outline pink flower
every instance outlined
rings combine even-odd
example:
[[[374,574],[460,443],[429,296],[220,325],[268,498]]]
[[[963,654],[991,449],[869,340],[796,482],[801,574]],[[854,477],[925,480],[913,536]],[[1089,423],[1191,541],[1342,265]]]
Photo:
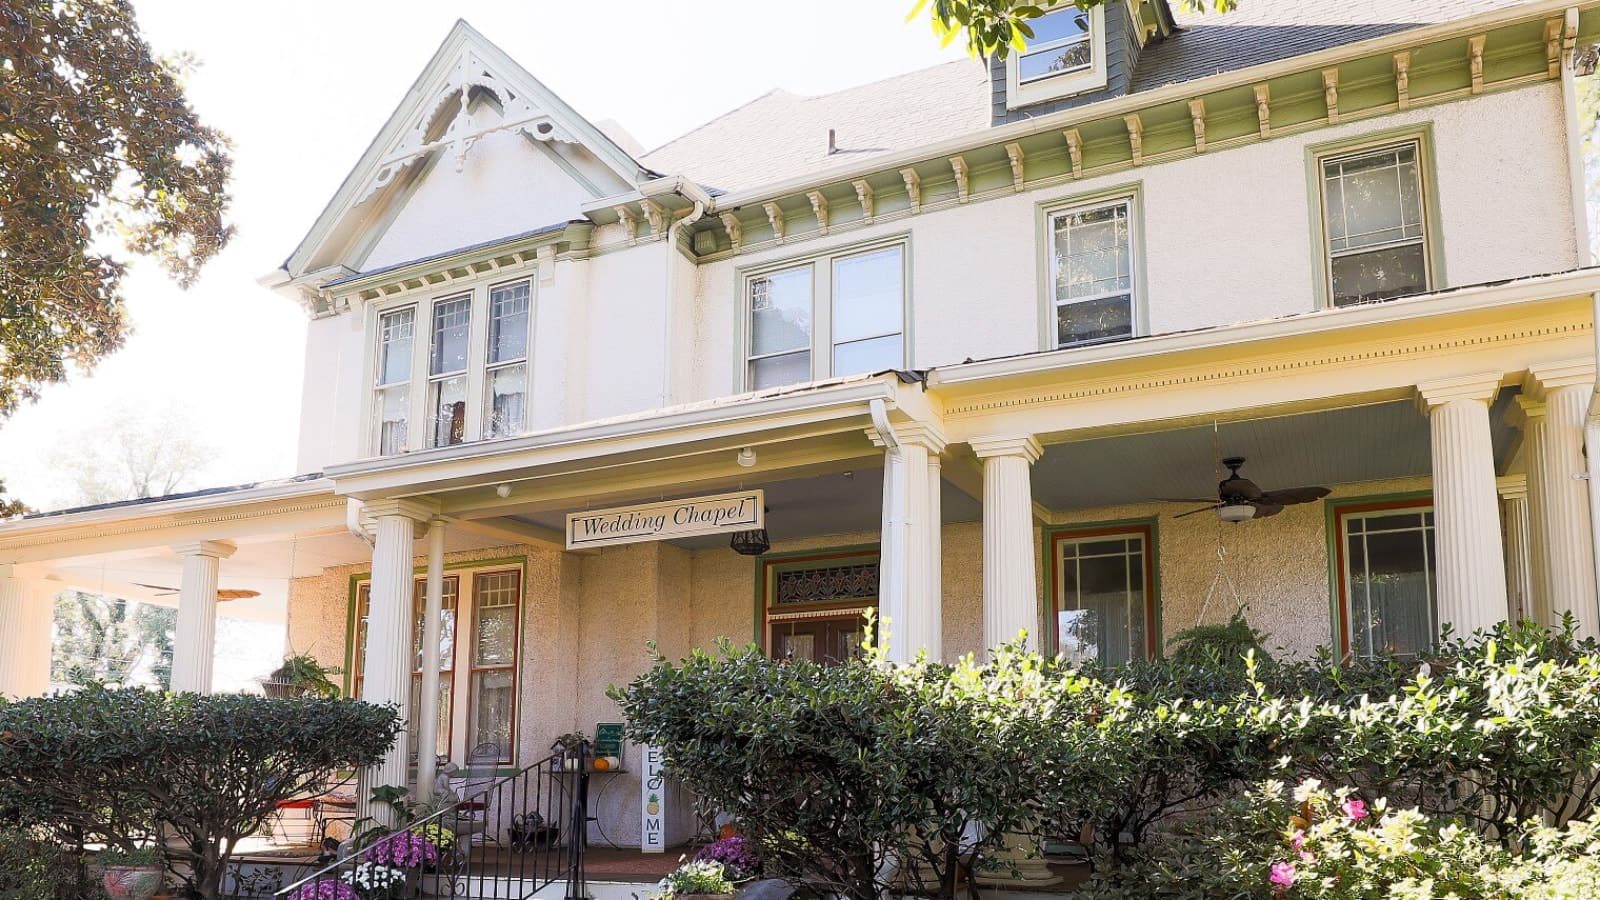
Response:
[[[1364,801],[1357,797],[1352,796],[1346,799],[1341,805],[1342,810],[1351,821],[1358,822],[1368,817],[1369,811]]]
[[[1301,851],[1306,841],[1306,835],[1303,829],[1296,829],[1292,834],[1290,843],[1293,849],[1297,851]]]
[[[1296,879],[1296,870],[1292,863],[1285,861],[1272,863],[1269,881],[1273,886],[1275,892],[1285,892],[1293,885]]]

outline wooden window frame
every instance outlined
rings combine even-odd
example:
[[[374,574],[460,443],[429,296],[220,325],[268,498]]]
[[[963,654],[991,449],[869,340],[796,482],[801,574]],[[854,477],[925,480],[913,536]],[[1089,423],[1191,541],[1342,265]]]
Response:
[[[491,284],[487,287],[484,325],[482,413],[482,439],[489,440],[513,437],[526,432],[529,424],[532,396],[531,390],[532,380],[532,326],[535,292],[533,278],[529,276]],[[491,361],[490,354],[494,316],[494,295],[497,290],[514,287],[520,284],[527,285],[527,298],[524,352],[521,357]],[[503,434],[493,434],[493,376],[499,372],[519,365],[523,367],[524,422],[522,432]]]
[[[862,616],[868,609],[875,613],[879,610],[880,599],[875,592],[870,602],[859,600],[807,603],[790,612],[778,613],[775,619],[772,612],[777,575],[781,572],[843,565],[882,564],[880,549],[874,545],[870,546],[781,554],[770,554],[756,560],[755,608],[756,642],[764,654],[772,654],[771,630],[774,622],[808,619],[845,620],[853,615]]]
[[[1052,653],[1059,652],[1059,617],[1063,604],[1063,577],[1060,545],[1102,538],[1138,536],[1143,540],[1143,555],[1146,659],[1159,659],[1162,654],[1162,634],[1157,535],[1157,523],[1153,520],[1136,520],[1124,522],[1099,523],[1051,528],[1047,532],[1046,548],[1049,555],[1045,603],[1049,614],[1046,639],[1039,642],[1041,647],[1048,647]]]
[[[457,697],[454,681],[454,675],[459,663],[461,624],[460,574],[446,574],[442,576],[441,589],[442,598],[449,592],[443,588],[453,581],[456,585],[456,599],[455,614],[456,630],[449,657],[449,668],[444,668],[441,659],[440,680],[442,685],[448,679],[450,683],[450,702],[442,712],[446,726],[446,757],[454,745],[454,707]],[[413,634],[426,609],[426,576],[414,580],[416,587],[413,596]],[[411,671],[412,678],[420,678],[422,668],[415,666]],[[421,737],[419,725],[418,738],[420,743]],[[420,698],[417,706],[420,713]]]
[[[470,635],[473,647],[469,652],[465,681],[468,707],[466,725],[469,744],[474,740],[476,706],[474,688],[480,673],[506,671],[511,673],[510,733],[507,747],[499,762],[503,764],[512,764],[516,759],[520,733],[519,727],[521,664],[521,639],[524,623],[526,580],[524,570],[519,567],[492,567],[470,572],[471,581],[472,629]],[[476,650],[480,627],[480,609],[478,583],[482,577],[509,574],[515,578],[514,602],[515,611],[510,664],[487,666],[478,666]],[[468,745],[467,750],[470,755],[472,747]]]
[[[1349,592],[1347,547],[1344,523],[1347,516],[1394,511],[1435,511],[1435,535],[1437,535],[1437,516],[1434,499],[1431,492],[1383,498],[1353,499],[1343,502],[1331,502],[1327,504],[1327,529],[1330,548],[1330,578],[1333,588],[1331,603],[1333,618],[1333,628],[1337,636],[1340,660],[1355,659],[1352,648],[1353,640]]]

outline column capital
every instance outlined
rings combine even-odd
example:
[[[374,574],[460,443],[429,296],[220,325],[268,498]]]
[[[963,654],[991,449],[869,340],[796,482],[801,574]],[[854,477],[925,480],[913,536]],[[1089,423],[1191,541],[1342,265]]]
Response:
[[[1425,413],[1441,405],[1456,401],[1478,401],[1486,404],[1492,401],[1501,386],[1502,375],[1498,373],[1482,373],[1434,380],[1420,383],[1416,385],[1418,407]]]
[[[914,421],[894,425],[894,435],[900,444],[925,447],[933,456],[942,453],[948,442],[942,431],[933,425],[918,421]],[[882,436],[876,428],[869,428],[864,431],[876,447],[885,447]]]
[[[1546,406],[1544,402],[1534,398],[1525,393],[1520,393],[1513,397],[1513,402],[1508,408],[1505,415],[1506,422],[1513,427],[1526,430],[1532,420],[1541,419],[1546,415]]]
[[[1031,464],[1037,461],[1042,455],[1042,446],[1034,435],[1008,435],[977,438],[968,441],[979,460],[1001,457],[1021,457]]]
[[[1593,359],[1579,358],[1531,366],[1522,382],[1523,392],[1537,400],[1543,400],[1548,391],[1563,387],[1578,385],[1589,386],[1596,380],[1596,367]]]
[[[1526,499],[1528,495],[1528,482],[1527,475],[1522,473],[1516,473],[1500,476],[1496,479],[1497,491],[1502,500]]]
[[[375,530],[377,519],[394,516],[404,517],[425,528],[442,510],[437,500],[425,499],[399,498],[367,501],[363,503],[360,519],[363,527],[369,531]]]
[[[171,545],[170,549],[180,557],[195,556],[205,556],[220,559],[230,558],[237,551],[237,546],[231,542],[218,540],[216,541],[195,541]]]

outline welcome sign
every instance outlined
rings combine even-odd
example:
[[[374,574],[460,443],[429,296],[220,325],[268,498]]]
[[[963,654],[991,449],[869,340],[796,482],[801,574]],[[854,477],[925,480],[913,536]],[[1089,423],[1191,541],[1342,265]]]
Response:
[[[757,489],[728,494],[568,514],[567,519],[567,550],[640,542],[665,540],[708,534],[764,528],[764,491]]]

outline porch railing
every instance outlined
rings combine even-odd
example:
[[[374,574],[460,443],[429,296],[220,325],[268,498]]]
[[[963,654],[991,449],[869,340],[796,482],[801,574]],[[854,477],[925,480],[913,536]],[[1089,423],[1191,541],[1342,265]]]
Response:
[[[430,897],[450,897],[471,900],[528,900],[552,885],[565,880],[567,900],[587,898],[584,860],[587,838],[590,749],[587,743],[573,749],[563,749],[511,775],[465,791],[460,801],[394,831],[392,835],[350,840],[346,844],[363,844],[353,850],[341,848],[338,860],[269,896],[283,900],[336,900],[343,897],[380,895],[395,900]],[[407,834],[429,838],[441,827],[457,836],[453,847],[442,848],[433,840],[435,852],[403,836]]]

